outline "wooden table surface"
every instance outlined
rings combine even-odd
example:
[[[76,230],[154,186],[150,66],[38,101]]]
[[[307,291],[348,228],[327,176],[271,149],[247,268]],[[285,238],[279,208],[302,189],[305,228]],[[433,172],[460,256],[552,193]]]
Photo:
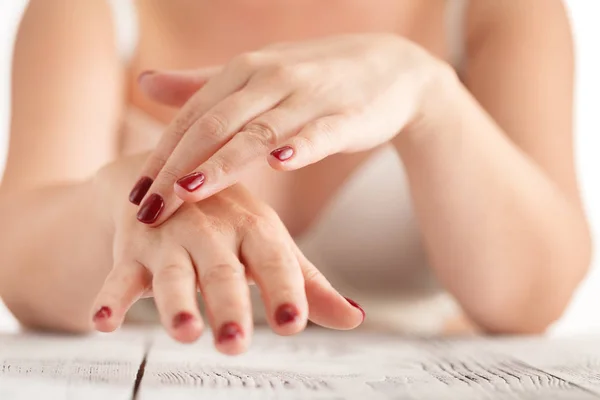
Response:
[[[413,399],[600,399],[600,337],[586,336],[553,339],[535,338],[484,338],[418,339],[389,334],[362,332],[340,332],[312,329],[296,337],[279,337],[266,330],[257,330],[248,354],[232,358],[218,354],[212,346],[210,332],[194,345],[178,345],[157,330],[126,330],[113,334],[82,337],[33,334],[0,334],[0,399],[142,399]]]

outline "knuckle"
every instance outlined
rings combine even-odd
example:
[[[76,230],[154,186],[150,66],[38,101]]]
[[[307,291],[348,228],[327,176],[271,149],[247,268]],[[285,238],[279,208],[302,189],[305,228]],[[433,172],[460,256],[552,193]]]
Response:
[[[236,228],[248,231],[254,231],[259,229],[257,228],[261,228],[264,224],[263,218],[255,214],[249,213],[242,213],[236,217],[234,223]]]
[[[265,147],[270,148],[278,144],[278,134],[277,129],[272,122],[263,119],[261,120],[259,119],[254,121],[246,126],[244,130],[246,135],[249,140],[258,143],[258,145]]]
[[[255,267],[260,270],[262,276],[275,277],[284,277],[285,282],[290,280],[285,278],[290,272],[296,264],[296,260],[286,251],[271,251],[263,257],[259,266]],[[282,282],[281,287],[287,286]]]
[[[333,126],[332,126],[331,122],[325,119],[319,119],[313,122],[313,130],[327,139],[330,139],[333,135],[335,131]]]
[[[288,81],[292,74],[293,68],[289,65],[288,65],[283,62],[277,62],[270,65],[265,71],[266,75],[275,80],[284,82]]]
[[[162,282],[173,282],[182,280],[187,279],[193,279],[195,274],[193,270],[180,264],[172,263],[164,266],[158,269],[154,274],[154,279],[158,280]]]
[[[322,281],[323,277],[323,276],[320,271],[316,269],[317,268],[310,266],[312,267],[305,268],[303,274],[305,283],[315,282]]]
[[[303,150],[301,151],[306,154],[317,155],[319,151],[318,147],[313,137],[309,136],[297,136],[294,138],[297,151]]]
[[[239,55],[234,58],[231,62],[231,66],[236,70],[240,70],[248,72],[252,72],[260,65],[263,58],[262,54],[258,52],[247,52]]]
[[[291,64],[284,62],[278,62],[270,65],[264,72],[264,78],[269,80],[278,84],[297,85],[303,84],[307,82],[314,68],[309,63],[301,63]]]
[[[214,112],[205,115],[198,121],[197,130],[199,134],[205,138],[209,139],[213,141],[218,142],[222,141],[227,131],[228,123],[227,118],[220,114]]]
[[[221,263],[202,270],[199,278],[200,282],[203,286],[210,285],[216,285],[245,279],[245,270],[241,264],[236,265],[228,263]]]
[[[207,169],[211,170],[210,175],[216,180],[223,176],[230,175],[234,171],[234,167],[233,163],[229,160],[223,157],[214,157],[211,161],[211,165]]]
[[[179,141],[181,138],[193,124],[197,118],[197,114],[195,110],[191,109],[177,117],[173,122],[173,129],[170,130],[170,134],[175,141]]]
[[[334,138],[335,132],[334,128],[329,121],[321,119],[312,123],[307,134],[298,136],[294,139],[297,141],[298,147],[305,148],[307,152],[316,156],[322,156],[332,153],[335,147],[335,142]]]
[[[167,163],[168,159],[168,155],[164,154],[163,155],[163,151],[158,151],[160,152],[155,152],[152,156],[149,162],[149,167],[150,171],[152,171],[157,175],[161,170]]]
[[[163,184],[167,185],[177,180],[182,177],[186,173],[175,165],[167,165],[160,171],[160,177],[158,178],[159,184]]]

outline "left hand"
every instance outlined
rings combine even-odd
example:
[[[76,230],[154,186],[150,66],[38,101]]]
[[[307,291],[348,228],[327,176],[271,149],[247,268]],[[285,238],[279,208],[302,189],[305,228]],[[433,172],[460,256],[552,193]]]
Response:
[[[267,158],[273,168],[284,171],[298,169],[336,153],[368,150],[389,141],[423,113],[424,99],[428,98],[444,64],[417,45],[398,36],[386,34],[364,34],[328,38],[307,42],[275,45],[256,52],[242,54],[221,68],[209,68],[185,72],[155,72],[140,76],[140,84],[143,90],[154,98],[170,104],[183,106],[142,169],[142,177],[130,195],[130,200],[138,205],[147,194],[158,193],[163,204],[142,203],[137,218],[146,224],[157,225],[163,222],[185,202],[197,202],[235,184],[244,170],[253,163]]]

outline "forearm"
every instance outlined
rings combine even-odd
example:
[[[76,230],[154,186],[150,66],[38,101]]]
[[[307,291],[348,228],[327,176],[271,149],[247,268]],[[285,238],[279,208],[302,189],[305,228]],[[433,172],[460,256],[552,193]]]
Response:
[[[0,295],[16,317],[25,325],[37,328],[77,331],[91,330],[91,305],[112,265],[111,234],[107,224],[99,218],[100,210],[96,199],[94,187],[90,181],[79,184],[49,187],[27,192],[4,194],[0,196],[0,219],[2,223],[0,230]]]
[[[447,289],[455,296],[469,316],[484,329],[493,332],[522,332],[543,330],[562,313],[574,289],[585,274],[590,258],[590,239],[583,211],[578,201],[569,197],[530,159],[514,145],[460,84],[456,82],[444,85],[434,107],[435,118],[424,118],[393,141],[405,165],[417,216],[432,267]]]

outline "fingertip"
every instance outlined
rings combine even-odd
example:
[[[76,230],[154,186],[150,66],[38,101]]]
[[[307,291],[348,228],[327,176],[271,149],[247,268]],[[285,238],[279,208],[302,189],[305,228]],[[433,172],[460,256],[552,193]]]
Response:
[[[229,322],[222,325],[214,335],[214,343],[217,350],[226,355],[238,355],[246,351],[248,346],[248,338],[249,332],[244,332],[240,325],[234,322]]]
[[[181,343],[187,344],[195,342],[199,339],[203,332],[204,325],[198,320],[185,324],[185,326],[180,327],[171,329],[171,336],[177,341]]]
[[[139,206],[141,202],[146,195],[153,183],[153,179],[148,176],[141,176],[133,187],[129,195],[129,201],[133,204]]]
[[[270,167],[277,171],[285,172],[286,171],[292,170],[295,168],[290,168],[290,165],[286,163],[283,163],[272,156],[268,156],[268,163]]]
[[[359,324],[359,325],[363,323],[366,318],[366,313],[360,304],[349,298],[344,296],[344,298],[349,304],[360,312],[362,318],[360,323]]]
[[[300,312],[298,308],[292,304],[283,304],[278,307],[274,314],[273,319],[272,328],[275,333],[282,336],[290,336],[302,332],[306,327],[308,320],[307,312]]]
[[[189,191],[185,189],[177,183],[174,183],[174,187],[173,185],[175,195],[182,201],[186,203],[195,203],[201,200],[206,197],[201,194],[194,191]]]
[[[122,320],[122,316],[121,318],[113,312],[114,307],[110,307],[106,305],[102,305],[96,309],[92,319],[95,329],[98,331],[107,333],[115,331],[121,324]]]
[[[268,161],[271,167],[277,170],[282,171],[286,171],[296,169],[293,164],[298,164],[293,161],[297,161],[297,151],[293,145],[284,145],[274,150],[269,154]]]
[[[341,295],[332,287],[328,287],[313,284],[306,287],[310,308],[310,320],[317,324],[331,329],[346,330],[354,329],[362,324],[366,315],[362,307],[352,300],[346,298]]]
[[[162,217],[161,220],[164,220],[167,216],[164,215],[165,203],[164,199],[159,193],[153,193],[147,197],[141,205],[138,210],[136,217],[138,221],[147,225],[154,227],[160,224],[159,217]]]

